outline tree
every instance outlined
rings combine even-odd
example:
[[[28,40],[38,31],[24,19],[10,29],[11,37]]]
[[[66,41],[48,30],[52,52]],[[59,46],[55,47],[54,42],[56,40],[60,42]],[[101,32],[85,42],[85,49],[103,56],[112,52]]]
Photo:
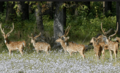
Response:
[[[4,3],[4,1],[0,1],[0,12],[3,13],[4,11],[5,6],[4,8],[5,1]]]
[[[17,6],[18,4],[18,15],[21,16],[22,20],[28,20],[29,18],[29,2],[24,3],[26,2],[24,1],[18,1],[17,4],[18,2]]]
[[[117,19],[116,24],[118,21],[119,26],[118,29],[118,33],[116,34],[120,35],[120,2],[118,0],[116,3],[116,21]]]
[[[6,15],[5,22],[9,22],[14,20],[16,17],[16,12],[14,8],[13,10],[13,8],[15,4],[15,2],[9,1],[7,1],[7,5],[6,8],[7,6],[6,11]]]
[[[41,7],[42,2],[38,1],[36,3],[37,6],[35,10],[36,22],[38,30],[40,30],[40,32],[43,32],[44,29],[42,16],[42,5]]]
[[[58,33],[61,37],[64,33],[64,27],[66,24],[66,8],[65,7],[61,8],[61,7],[63,4],[63,2],[55,2],[55,7],[56,7],[55,11],[54,20],[54,38],[57,39],[58,37]]]
[[[111,14],[112,12],[112,2],[110,1],[103,1],[103,14],[108,17],[109,16],[113,14]]]
[[[90,1],[87,1],[83,3],[88,7],[88,9],[87,16],[90,12]]]

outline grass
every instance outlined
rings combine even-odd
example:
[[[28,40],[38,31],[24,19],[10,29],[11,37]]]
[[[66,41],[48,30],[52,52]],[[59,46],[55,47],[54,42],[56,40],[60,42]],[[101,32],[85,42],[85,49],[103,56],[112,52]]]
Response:
[[[10,72],[14,73],[18,72],[22,72],[26,73],[31,72],[41,73],[46,72],[44,73],[55,72],[53,73],[57,72],[62,73],[60,72],[64,73],[71,72],[69,73],[79,72],[94,72],[92,73],[99,72],[97,73],[104,72],[108,72],[110,73],[115,72],[119,72],[120,70],[119,68],[120,64],[119,66],[120,60],[120,56],[119,58],[120,53],[117,54],[118,58],[116,62],[113,60],[114,61],[110,61],[109,52],[110,51],[106,51],[105,54],[105,58],[104,60],[100,59],[99,62],[94,55],[94,53],[93,49],[90,50],[85,52],[86,59],[84,61],[82,57],[79,53],[73,53],[71,57],[68,53],[66,55],[61,48],[60,50],[53,50],[49,51],[50,55],[48,55],[44,52],[42,51],[37,54],[35,50],[34,49],[32,53],[30,53],[24,52],[24,56],[20,56],[22,55],[18,52],[17,51],[13,52],[11,56],[9,57],[8,51],[4,51],[1,53],[0,54],[0,67],[5,66],[1,69],[0,70],[2,72]],[[103,69],[104,68],[106,69]]]

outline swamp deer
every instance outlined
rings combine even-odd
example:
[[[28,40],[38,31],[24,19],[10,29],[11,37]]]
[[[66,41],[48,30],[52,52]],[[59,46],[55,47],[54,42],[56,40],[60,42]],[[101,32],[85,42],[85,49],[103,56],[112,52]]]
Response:
[[[84,53],[85,49],[85,46],[81,44],[77,44],[72,42],[68,42],[68,45],[66,45],[66,43],[61,39],[63,38],[59,38],[55,41],[58,42],[59,42],[65,51],[67,51],[70,55],[71,56],[73,52],[79,52],[82,56],[84,60],[85,57]]]
[[[77,44],[72,42],[68,42],[66,41],[70,38],[68,37],[67,36],[67,35],[69,31],[70,28],[66,27],[68,28],[68,32],[66,28],[65,33],[65,34],[60,37],[58,34],[59,38],[55,41],[58,42],[59,42],[66,53],[66,50],[70,55],[71,56],[73,52],[79,52],[82,56],[84,60],[85,56],[84,54],[85,48],[85,46],[81,44]]]
[[[114,34],[110,35],[107,39],[105,39],[106,44],[108,47],[109,53],[110,51],[111,61],[112,59],[112,54],[114,51],[115,59],[116,61],[118,49],[119,45],[118,47],[118,42],[114,42],[109,39],[114,36],[115,36],[118,30],[118,21],[117,23],[117,27]],[[102,28],[102,24],[101,22],[101,28],[104,35],[105,33]]]
[[[6,35],[3,28],[2,30],[2,22],[0,25],[1,32],[4,38],[4,41],[9,51],[9,57],[11,55],[11,51],[18,50],[20,51],[21,55],[23,55],[23,48],[25,47],[26,43],[25,41],[10,41],[8,38],[10,34],[14,29],[14,23],[12,23],[13,29],[12,27],[11,31],[9,31]]]
[[[92,40],[91,38],[90,43],[92,43],[94,48],[95,55],[99,60],[102,52],[103,54],[102,50],[103,50],[101,45],[99,44],[98,43],[96,38],[94,37],[92,37]]]
[[[34,37],[33,38],[33,34],[31,34],[31,36],[28,35],[29,38],[31,38],[31,43],[32,43],[34,47],[37,52],[37,53],[41,50],[46,52],[46,54],[50,54],[47,52],[52,49],[51,48],[50,44],[49,44],[45,42],[35,42],[36,38],[40,36],[41,35],[41,31],[39,34]]]

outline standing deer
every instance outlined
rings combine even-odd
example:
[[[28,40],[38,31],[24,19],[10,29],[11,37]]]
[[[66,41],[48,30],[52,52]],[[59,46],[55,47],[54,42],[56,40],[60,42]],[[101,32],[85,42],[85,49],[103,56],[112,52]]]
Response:
[[[110,38],[116,35],[116,34],[118,30],[118,21],[117,23],[117,27],[114,34],[111,35],[107,38],[109,39],[105,39],[107,46],[108,44],[108,49],[110,53],[111,59],[112,61],[112,55],[113,51],[115,55],[115,59],[116,61],[118,49],[119,45],[118,47],[118,42],[116,42],[110,41]],[[101,28],[103,31],[102,26],[102,22],[101,24]],[[104,31],[103,32],[102,30],[103,34],[105,34]]]
[[[0,25],[1,32],[4,38],[4,41],[9,51],[9,57],[11,55],[11,51],[18,50],[20,51],[21,55],[23,55],[23,47],[25,47],[26,43],[25,41],[10,41],[8,38],[10,34],[14,29],[14,23],[12,23],[13,29],[12,27],[11,31],[9,31],[6,35],[3,28],[2,30],[2,22]]]
[[[73,52],[78,52],[82,55],[83,59],[85,58],[84,54],[85,48],[85,46],[81,44],[77,44],[72,42],[68,42],[68,45],[65,44],[67,43],[63,42],[65,41],[61,39],[63,38],[59,38],[55,41],[58,42],[59,42],[65,51],[69,52],[70,56],[71,56]]]
[[[90,41],[91,44],[92,42],[94,49],[95,55],[99,60],[102,52],[103,54],[102,50],[103,50],[101,45],[99,43],[98,45],[97,38],[93,37],[92,38]]]
[[[37,52],[37,53],[41,50],[46,52],[46,54],[50,54],[48,52],[51,48],[50,44],[43,42],[35,42],[36,38],[40,36],[41,35],[41,31],[39,34],[34,37],[33,38],[33,34],[31,34],[31,36],[28,35],[29,38],[31,38],[31,42],[35,48],[35,49]]]
[[[85,57],[84,53],[85,49],[85,46],[81,44],[77,44],[72,42],[68,42],[66,41],[70,38],[68,37],[67,36],[67,35],[69,31],[70,28],[67,27],[66,31],[65,29],[65,34],[60,37],[59,35],[59,38],[55,41],[58,42],[59,42],[63,48],[66,53],[66,51],[69,52],[70,56],[71,56],[73,52],[79,52],[82,56],[84,60]]]

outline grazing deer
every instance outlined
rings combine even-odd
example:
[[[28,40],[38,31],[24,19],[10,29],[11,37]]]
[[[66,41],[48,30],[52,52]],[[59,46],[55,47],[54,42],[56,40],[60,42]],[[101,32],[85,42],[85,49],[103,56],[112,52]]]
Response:
[[[12,23],[13,29],[12,27],[11,31],[9,31],[6,35],[3,28],[2,30],[2,22],[0,25],[1,32],[4,38],[4,41],[9,51],[9,57],[11,55],[11,51],[18,50],[20,51],[21,55],[23,55],[23,46],[24,48],[26,44],[25,41],[10,41],[8,38],[10,34],[14,29],[14,23]]]
[[[99,44],[98,43],[96,38],[94,37],[92,37],[92,40],[91,38],[90,43],[92,43],[94,48],[95,55],[99,60],[102,52],[103,54],[102,50],[103,50],[101,45]]]
[[[39,34],[34,37],[33,37],[32,33],[31,36],[28,35],[29,38],[31,38],[31,42],[35,48],[35,49],[37,52],[37,53],[41,50],[46,52],[46,54],[50,54],[47,52],[52,49],[51,48],[50,44],[43,42],[35,42],[36,38],[40,36],[41,35],[41,31]]]
[[[110,38],[114,36],[115,34],[116,36],[116,34],[118,30],[118,21],[117,23],[117,27],[114,34],[110,35],[108,38],[109,39],[105,39],[107,46],[108,44],[108,49],[110,53],[111,59],[112,61],[112,55],[113,51],[115,55],[115,59],[116,61],[118,49],[119,45],[118,47],[118,42],[116,42],[110,41]],[[104,30],[103,32],[102,30],[103,34],[104,34]],[[102,27],[100,28],[103,30]],[[101,24],[102,26],[102,23]]]

